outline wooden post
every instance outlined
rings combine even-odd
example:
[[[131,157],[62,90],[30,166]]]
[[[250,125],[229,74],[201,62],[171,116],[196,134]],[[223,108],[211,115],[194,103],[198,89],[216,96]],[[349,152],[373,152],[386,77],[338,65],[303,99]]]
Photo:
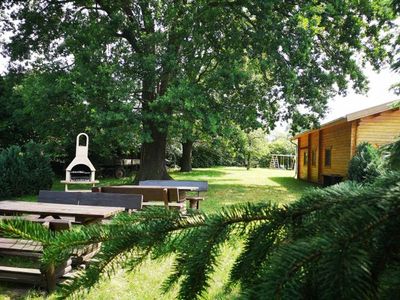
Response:
[[[301,147],[300,146],[301,140],[300,138],[296,139],[298,140],[297,149],[297,156],[296,160],[297,168],[297,179],[300,179],[300,158],[301,152],[300,154],[301,150],[300,152]]]
[[[47,290],[49,293],[53,292],[56,288],[57,278],[56,269],[54,264],[50,264],[44,271],[45,278],[47,286]],[[55,220],[49,222],[49,229],[54,232],[58,231],[67,230],[71,229],[71,221],[63,221]]]
[[[312,168],[311,153],[312,149],[311,144],[312,140],[311,137],[311,133],[309,133],[308,136],[308,141],[307,158],[307,181],[311,181],[311,166]]]
[[[194,199],[190,199],[189,202],[189,207],[192,209],[198,209],[199,207],[198,202],[199,204],[199,200]]]
[[[49,265],[45,271],[45,277],[47,286],[47,290],[49,293],[53,292],[56,288],[56,282],[55,269],[54,264]]]
[[[357,138],[358,120],[356,120],[351,123],[351,133],[350,150],[350,159],[353,157],[356,151],[357,145]]]
[[[318,162],[317,160],[318,168],[318,183],[322,184],[322,173],[323,155],[322,150],[323,152],[323,143],[322,138],[323,140],[323,135],[322,130],[319,130],[318,133]]]

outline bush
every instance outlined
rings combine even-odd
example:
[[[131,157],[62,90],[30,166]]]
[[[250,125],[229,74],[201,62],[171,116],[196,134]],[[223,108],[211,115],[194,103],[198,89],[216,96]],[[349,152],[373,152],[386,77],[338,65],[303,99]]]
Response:
[[[0,197],[15,196],[19,196],[25,194],[27,190],[26,188],[27,170],[23,156],[21,148],[17,146],[12,146],[0,152],[0,183],[1,187],[0,192]]]
[[[383,147],[382,146],[383,158],[384,167],[389,170],[395,170],[399,171],[400,169],[400,139],[397,139],[396,141]]]
[[[379,171],[380,159],[379,151],[370,144],[366,142],[358,145],[355,154],[349,163],[348,176],[350,180],[362,183],[368,182],[372,182],[380,173]]]
[[[223,154],[220,148],[212,148],[211,146],[203,144],[199,144],[201,145],[196,145],[193,149],[193,157],[192,166],[195,168],[206,168],[216,166],[228,166],[233,164],[233,162],[230,158],[229,155]]]
[[[43,147],[37,144],[30,142],[24,146],[25,152],[24,158],[26,167],[28,172],[27,185],[29,188],[28,194],[38,194],[39,190],[44,189],[49,189],[52,187],[53,179],[54,175],[51,167],[49,158],[44,154]]]
[[[0,197],[3,198],[13,196],[20,196],[26,194],[36,194],[41,189],[49,189],[52,185],[52,179],[54,175],[51,169],[49,159],[44,155],[40,146],[33,143],[29,143],[22,148],[18,146],[11,146],[0,153]]]

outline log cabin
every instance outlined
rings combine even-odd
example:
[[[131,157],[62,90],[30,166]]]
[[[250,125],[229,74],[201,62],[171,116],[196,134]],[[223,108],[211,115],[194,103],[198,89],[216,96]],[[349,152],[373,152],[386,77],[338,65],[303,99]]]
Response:
[[[324,124],[319,128],[300,133],[291,139],[297,140],[297,178],[299,179],[321,184],[325,186],[339,182],[347,177],[348,164],[355,152],[357,145],[363,142],[368,142],[377,147],[390,143],[400,136],[400,110],[394,107],[395,101],[373,107],[349,114],[345,116]]]

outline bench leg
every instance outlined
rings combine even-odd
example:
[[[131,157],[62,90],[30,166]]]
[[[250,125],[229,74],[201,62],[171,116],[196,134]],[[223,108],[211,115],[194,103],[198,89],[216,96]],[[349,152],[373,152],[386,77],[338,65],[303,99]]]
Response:
[[[189,201],[189,205],[191,209],[199,209],[199,201],[195,199],[190,199]]]
[[[54,265],[50,265],[45,272],[45,277],[47,286],[47,290],[49,293],[53,292],[56,288],[56,278],[55,269]]]

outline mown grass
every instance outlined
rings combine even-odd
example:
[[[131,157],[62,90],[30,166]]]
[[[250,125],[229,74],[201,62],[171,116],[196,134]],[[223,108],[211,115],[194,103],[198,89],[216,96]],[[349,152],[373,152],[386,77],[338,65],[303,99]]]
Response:
[[[209,184],[209,190],[206,194],[206,200],[200,205],[203,211],[210,213],[218,211],[221,207],[234,204],[248,202],[270,201],[280,204],[286,204],[300,197],[305,190],[314,186],[308,183],[294,179],[294,173],[290,171],[265,169],[253,169],[249,171],[243,168],[231,167],[215,167],[204,169],[196,169],[189,173],[170,172],[173,178],[179,180],[207,180]],[[162,294],[161,289],[162,282],[166,279],[173,265],[173,258],[168,258],[162,261],[146,261],[137,271],[129,273],[121,270],[110,279],[105,279],[84,298],[89,300],[134,299],[148,300],[153,299],[176,299],[178,288],[174,286],[167,294]],[[205,299],[234,299],[239,296],[238,289],[228,290],[224,286],[228,278],[230,268],[241,247],[240,241],[232,241],[230,245],[225,245],[223,249],[219,264]],[[44,299],[43,294],[34,290],[18,289],[16,285],[7,284],[3,283],[0,287],[0,299]],[[131,182],[131,178],[125,178],[121,180],[111,179],[100,180],[100,185],[122,184]],[[55,183],[53,190],[63,190],[64,186],[59,183]],[[18,199],[35,201],[37,196],[27,196]],[[79,185],[79,189],[85,188]]]

